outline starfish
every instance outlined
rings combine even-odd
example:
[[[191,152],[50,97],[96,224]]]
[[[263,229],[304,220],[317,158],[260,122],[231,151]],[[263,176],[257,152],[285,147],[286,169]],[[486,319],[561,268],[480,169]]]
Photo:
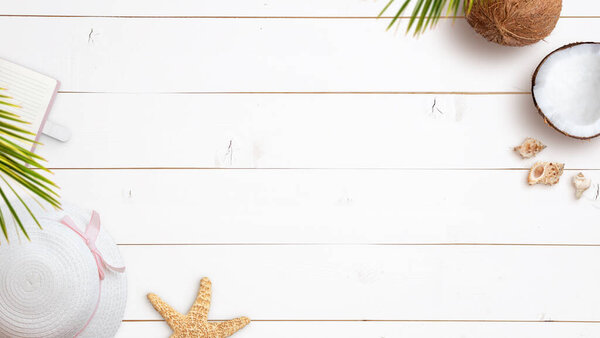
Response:
[[[251,321],[246,317],[241,317],[230,320],[219,322],[208,322],[207,316],[210,307],[211,297],[211,281],[206,277],[201,280],[197,297],[188,313],[184,315],[178,312],[156,295],[151,293],[147,296],[153,306],[166,321],[173,331],[171,338],[222,338],[230,336],[247,325]]]

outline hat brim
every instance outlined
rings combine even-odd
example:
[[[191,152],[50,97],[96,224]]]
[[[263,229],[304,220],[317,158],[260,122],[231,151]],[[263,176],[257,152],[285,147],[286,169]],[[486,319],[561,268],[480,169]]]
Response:
[[[99,297],[93,297],[92,309],[99,303],[92,317],[85,320],[85,329],[80,333],[78,337],[95,338],[114,337],[121,324],[125,310],[127,297],[127,284],[126,273],[120,273],[104,268],[105,276],[102,281],[96,280],[98,284]],[[45,211],[35,203],[27,203],[43,226],[48,223],[47,229],[40,230],[33,222],[27,222],[26,228],[32,239],[36,234],[49,235],[43,231],[51,232],[56,230],[55,224],[68,215],[83,233],[90,220],[92,212],[67,203],[63,205],[63,210],[57,211]],[[106,225],[102,224],[95,244],[105,261],[112,266],[123,267],[124,263],[118,247],[105,229]],[[96,269],[96,264],[91,252],[83,250],[86,265],[93,264],[93,268]],[[19,210],[19,215],[24,215],[23,219],[29,219],[26,211]],[[37,337],[40,335],[25,335],[28,331],[23,329],[23,337]],[[73,332],[79,332],[84,326],[82,325]],[[43,337],[55,337],[51,333]],[[12,246],[13,238],[8,246]],[[21,235],[20,241],[25,240]]]
[[[126,273],[119,273],[106,269],[105,272],[105,277],[102,283],[100,301],[96,313],[86,328],[79,337],[99,338],[108,337],[114,337],[120,326],[125,312],[127,296],[127,284]],[[106,230],[104,226],[102,226],[97,240],[96,245],[105,260],[111,265],[120,267],[125,265],[118,247]],[[69,204],[64,204],[64,212],[70,216],[81,230],[85,230],[85,226],[89,221],[91,217],[91,211],[85,211]]]

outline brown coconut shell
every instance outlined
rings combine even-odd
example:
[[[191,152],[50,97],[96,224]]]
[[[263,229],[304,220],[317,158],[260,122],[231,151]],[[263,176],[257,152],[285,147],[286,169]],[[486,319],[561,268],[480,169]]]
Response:
[[[553,31],[559,18],[562,7],[562,0],[475,0],[472,8],[466,16],[468,22],[477,32],[488,40],[505,46],[523,46],[535,43],[545,38]]]
[[[539,64],[536,68],[533,74],[532,79],[531,93],[532,93],[533,102],[538,112],[543,118],[545,123],[564,135],[577,139],[586,140],[594,138],[600,135],[600,133],[587,137],[574,136],[560,129],[551,122],[548,119],[543,111],[539,106],[535,96],[534,89],[536,82],[537,75],[541,67],[547,60],[551,56],[555,53],[578,45],[587,44],[600,44],[599,42],[577,42],[575,43],[567,44],[553,51],[546,56]]]

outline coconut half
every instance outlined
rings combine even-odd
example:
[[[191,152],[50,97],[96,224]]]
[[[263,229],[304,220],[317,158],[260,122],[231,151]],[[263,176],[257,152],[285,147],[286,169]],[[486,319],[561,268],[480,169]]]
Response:
[[[560,132],[571,137],[581,139],[589,139],[600,135],[600,44],[593,42],[584,42],[566,45],[554,51],[544,58],[535,71],[532,80],[532,92],[534,104],[546,122]]]

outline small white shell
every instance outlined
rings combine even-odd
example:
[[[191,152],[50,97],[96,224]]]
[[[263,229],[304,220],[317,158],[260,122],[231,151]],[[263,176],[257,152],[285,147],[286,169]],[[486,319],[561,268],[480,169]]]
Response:
[[[588,177],[587,179],[581,172],[579,173],[573,177],[573,184],[576,190],[576,199],[580,199],[582,195],[591,185],[591,181]]]

